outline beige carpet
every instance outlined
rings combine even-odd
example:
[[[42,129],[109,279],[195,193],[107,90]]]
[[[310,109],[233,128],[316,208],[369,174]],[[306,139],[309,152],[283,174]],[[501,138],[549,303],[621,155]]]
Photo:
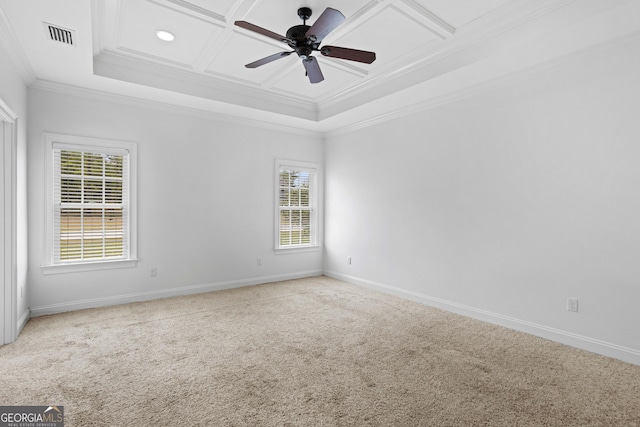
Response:
[[[640,367],[614,360],[323,277],[318,277],[232,290],[62,314],[31,319],[16,343],[0,347],[0,405],[64,405],[67,426],[352,426],[640,426]]]

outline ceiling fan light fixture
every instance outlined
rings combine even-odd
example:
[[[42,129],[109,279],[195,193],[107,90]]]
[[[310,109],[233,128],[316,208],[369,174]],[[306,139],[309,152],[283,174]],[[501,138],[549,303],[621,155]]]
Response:
[[[168,31],[164,30],[160,30],[156,31],[156,36],[161,40],[169,42],[173,41],[175,38],[174,34]]]

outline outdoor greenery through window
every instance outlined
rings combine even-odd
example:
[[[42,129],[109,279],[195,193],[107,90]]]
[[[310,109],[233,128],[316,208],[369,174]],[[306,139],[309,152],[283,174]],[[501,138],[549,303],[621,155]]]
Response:
[[[279,209],[278,232],[278,248],[291,248],[317,245],[316,170],[284,166],[280,164],[278,184],[279,192],[278,199]]]
[[[127,216],[128,198],[127,189],[128,167],[128,156],[126,150],[115,150],[103,152],[86,151],[54,146],[54,219],[53,259],[54,263],[61,263],[124,259],[128,258],[128,220]]]

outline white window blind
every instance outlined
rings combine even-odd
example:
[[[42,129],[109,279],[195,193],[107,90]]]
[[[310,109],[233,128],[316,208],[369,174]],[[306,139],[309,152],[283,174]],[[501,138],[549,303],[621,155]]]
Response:
[[[129,259],[130,228],[129,223],[129,150],[54,143],[53,148],[53,264],[75,263],[125,259]]]
[[[318,242],[318,198],[317,169],[284,164],[279,164],[277,168],[278,172],[278,197],[277,242],[276,249],[307,247],[316,246]]]

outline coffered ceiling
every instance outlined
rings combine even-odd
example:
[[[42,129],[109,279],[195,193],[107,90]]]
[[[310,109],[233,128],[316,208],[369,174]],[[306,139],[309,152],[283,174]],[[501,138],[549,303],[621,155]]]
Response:
[[[0,24],[16,59],[30,83],[40,87],[57,84],[136,97],[238,115],[253,115],[264,120],[277,117],[297,123],[330,123],[371,106],[397,105],[399,92],[410,99],[415,91],[424,91],[428,83],[484,63],[490,58],[500,59],[512,54],[514,68],[522,59],[521,48],[535,39],[547,40],[542,54],[531,52],[538,61],[564,53],[562,41],[550,44],[578,22],[635,0],[422,0],[356,0],[333,2],[326,0],[302,0],[295,2],[251,0],[0,0]],[[296,10],[303,5],[313,10],[308,26],[328,7],[339,9],[347,20],[324,39],[322,43],[376,52],[376,62],[367,64],[315,55],[326,80],[316,84],[309,83],[299,57],[292,55],[254,69],[245,68],[246,63],[289,49],[287,45],[234,25],[235,20],[243,20],[283,35],[289,27],[302,24]],[[457,84],[475,84],[505,71],[483,71],[460,76]],[[48,24],[70,32],[74,45],[51,40]],[[157,29],[175,34],[175,40],[168,42],[156,38]],[[446,81],[453,91],[456,87],[450,79]]]
[[[459,0],[453,3],[445,0],[353,0],[336,4],[326,0],[307,0],[301,3],[277,2],[262,0],[118,0],[96,3],[94,54],[95,72],[101,75],[153,86],[167,87],[204,97],[253,106],[317,121],[324,106],[373,90],[400,69],[412,68],[426,57],[444,49],[466,25],[495,26],[503,24],[502,10],[509,0]],[[328,7],[339,8],[347,19],[325,39],[323,43],[377,52],[377,60],[370,65],[316,55],[326,80],[311,85],[298,56],[292,55],[255,69],[245,68],[245,64],[276,53],[289,50],[285,44],[235,26],[233,21],[244,20],[280,34],[285,34],[288,28],[302,23],[296,12],[299,6],[308,6],[313,10],[309,25]],[[173,42],[164,42],[155,37],[158,29],[168,30],[176,36]],[[132,68],[139,71],[135,76],[130,72]]]

